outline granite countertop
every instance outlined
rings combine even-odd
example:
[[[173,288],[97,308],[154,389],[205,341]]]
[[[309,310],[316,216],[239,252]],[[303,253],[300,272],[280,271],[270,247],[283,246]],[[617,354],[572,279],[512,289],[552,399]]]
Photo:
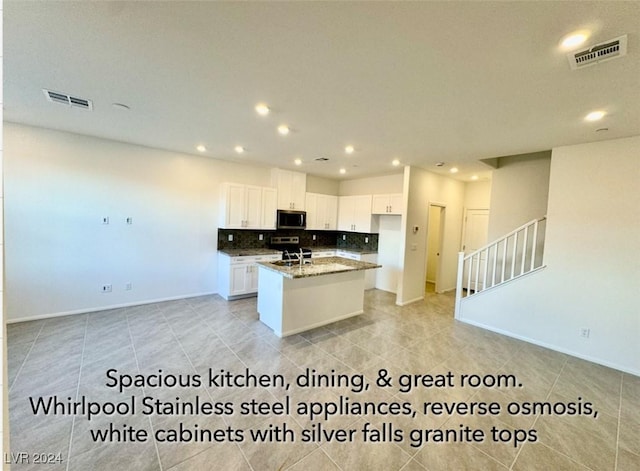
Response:
[[[248,249],[220,249],[219,252],[226,255],[233,257],[240,256],[246,256],[269,255],[280,255],[281,251],[270,249],[260,248],[262,249],[250,248]]]
[[[289,278],[299,278],[333,274],[343,272],[380,268],[382,266],[374,263],[351,260],[341,257],[327,257],[325,258],[313,259],[312,263],[301,265],[295,262],[290,266],[285,266],[279,265],[269,262],[258,262],[258,265],[275,272],[279,273],[283,276]]]

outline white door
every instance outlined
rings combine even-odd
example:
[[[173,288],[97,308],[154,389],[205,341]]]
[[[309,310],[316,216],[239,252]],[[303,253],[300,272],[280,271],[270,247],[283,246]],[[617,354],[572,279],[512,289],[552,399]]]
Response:
[[[487,244],[489,210],[485,209],[468,209],[465,213],[463,249],[465,255],[471,253]],[[486,255],[484,254],[479,258],[474,258],[473,264],[466,263],[463,275],[463,287],[472,290],[480,290],[484,289],[484,282],[483,277],[486,260]],[[471,279],[469,276],[469,268],[471,268]],[[469,278],[472,282],[469,285]]]

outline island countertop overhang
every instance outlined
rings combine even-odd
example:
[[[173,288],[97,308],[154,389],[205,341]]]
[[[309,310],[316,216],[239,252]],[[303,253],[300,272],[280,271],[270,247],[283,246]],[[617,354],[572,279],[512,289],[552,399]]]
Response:
[[[313,262],[301,265],[295,261],[292,266],[281,266],[271,262],[258,262],[259,266],[278,273],[287,278],[302,278],[326,275],[337,273],[366,270],[371,269],[381,268],[381,265],[373,263],[348,259],[346,258],[334,256],[335,257],[326,257],[313,259]]]

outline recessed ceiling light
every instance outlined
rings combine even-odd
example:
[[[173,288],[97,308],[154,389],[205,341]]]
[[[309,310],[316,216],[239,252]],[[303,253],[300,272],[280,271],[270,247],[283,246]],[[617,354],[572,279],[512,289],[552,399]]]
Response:
[[[348,154],[352,154],[354,151],[355,150],[353,146],[351,145],[349,145],[345,147],[345,152]]]
[[[265,104],[264,103],[260,103],[255,106],[255,109],[258,114],[262,116],[264,116],[268,115],[270,111],[269,107]]]
[[[339,171],[340,174],[344,174],[346,173],[346,169],[344,168],[340,168]]]
[[[471,175],[471,180],[478,180],[478,176],[477,175],[473,175],[472,177]]]
[[[583,30],[572,33],[563,39],[561,43],[561,47],[566,50],[570,50],[575,48],[581,45],[588,39],[589,35],[589,31]]]
[[[200,152],[204,152],[206,151],[206,147],[203,145],[199,145],[195,148]]]
[[[398,166],[400,163],[401,162],[397,159],[395,159],[392,161],[392,165],[394,166]]]
[[[593,111],[586,115],[584,119],[587,121],[597,121],[601,119],[607,114],[603,111]]]
[[[239,146],[235,146],[234,150],[238,153],[239,153],[239,154],[244,152],[245,150],[243,146],[237,145]]]
[[[450,173],[456,173],[460,170],[456,167],[452,167],[450,170]]]
[[[296,158],[294,161],[294,164],[298,166],[302,164],[302,160],[300,158]]]
[[[278,132],[282,135],[286,135],[289,134],[290,130],[288,126],[286,125],[281,125],[277,128]]]

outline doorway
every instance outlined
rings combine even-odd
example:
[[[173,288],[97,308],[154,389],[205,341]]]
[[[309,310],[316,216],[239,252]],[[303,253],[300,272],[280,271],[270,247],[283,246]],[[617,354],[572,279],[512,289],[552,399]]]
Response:
[[[440,279],[442,254],[442,245],[444,230],[444,218],[446,207],[440,204],[430,203],[429,205],[427,231],[427,250],[425,276],[425,292],[430,293],[436,292],[437,293],[441,292],[439,284]]]
[[[486,245],[488,232],[489,209],[466,209],[463,227],[463,242],[462,251],[467,255]],[[463,288],[468,290],[477,288],[481,290],[485,288],[481,279],[476,280],[477,275],[484,272],[486,261],[486,252],[482,252],[476,263],[471,267],[466,262],[463,274]],[[471,275],[469,278],[469,269],[471,269]]]

